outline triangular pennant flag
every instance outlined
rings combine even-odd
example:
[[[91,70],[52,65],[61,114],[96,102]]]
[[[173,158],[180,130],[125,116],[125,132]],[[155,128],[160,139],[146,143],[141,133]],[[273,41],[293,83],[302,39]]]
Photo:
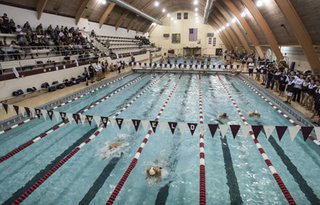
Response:
[[[243,125],[241,126],[243,135],[245,138],[246,140],[248,137],[248,135],[250,131],[251,127],[247,125]]]
[[[305,142],[307,140],[309,136],[313,129],[313,127],[301,127],[301,131]]]
[[[46,120],[47,116],[47,110],[41,110],[42,115],[45,120]]]
[[[188,126],[191,133],[191,135],[193,135],[196,129],[197,125],[197,123],[187,123]]]
[[[314,128],[316,135],[318,141],[320,141],[320,127],[314,127]]]
[[[128,130],[131,126],[132,122],[130,119],[129,119],[124,119],[124,122]]]
[[[116,118],[116,122],[120,130],[121,130],[123,122],[123,118]]]
[[[61,119],[64,121],[67,119],[66,113],[64,112],[60,112]]]
[[[220,130],[221,134],[221,137],[224,138],[225,136],[229,126],[227,125],[219,125]]]
[[[280,142],[284,134],[287,129],[287,126],[276,126],[275,129],[276,127],[276,131],[278,135],[279,140]]]
[[[208,124],[209,129],[212,136],[213,138],[215,134],[218,127],[218,124]]]
[[[234,139],[235,139],[240,128],[240,125],[230,125],[230,128]]]
[[[88,122],[91,127],[91,124],[93,120],[93,116],[91,115],[86,115],[86,119]]]
[[[170,129],[172,134],[174,134],[175,130],[177,126],[177,122],[168,122],[169,126]]]
[[[79,114],[73,114],[73,118],[77,124],[79,123],[80,119],[80,118]]]
[[[4,104],[2,104],[7,114],[8,112],[8,104],[2,103]]]
[[[114,128],[114,126],[116,122],[115,118],[109,118],[109,122],[110,122],[113,128]]]
[[[200,124],[200,133],[204,135],[206,131],[206,127],[205,124]]]
[[[15,105],[13,105],[13,107],[17,115],[19,115],[19,106]]]
[[[299,126],[290,126],[292,127],[288,127],[289,132],[291,140],[293,141],[297,135],[297,134],[299,131],[301,127]]]
[[[185,134],[184,133],[188,128],[187,124],[182,122],[183,123],[178,123],[179,129],[181,134]]]
[[[60,120],[60,113],[55,111],[53,111],[53,113],[57,122],[58,121]]]
[[[48,110],[47,113],[50,119],[52,120],[53,115],[53,111],[52,110]]]
[[[108,117],[105,117],[101,116],[101,121],[105,129],[107,127],[108,121]]]
[[[149,122],[146,120],[142,120],[141,122],[143,129],[144,127],[145,132],[149,131],[148,130]]]
[[[93,116],[93,118],[97,126],[101,125],[100,124],[100,120],[101,120],[99,116]]]
[[[31,115],[31,117],[35,117],[36,114],[34,113],[36,113],[34,108],[29,108]]]
[[[159,126],[162,133],[162,134],[166,134],[165,133],[167,129],[167,123],[165,122],[159,122]]]
[[[269,138],[270,137],[272,133],[275,128],[275,126],[263,126],[264,128],[265,134],[267,138],[268,140]]]
[[[66,113],[67,118],[71,124],[74,120],[73,117],[73,114],[69,113]]]
[[[262,125],[253,125],[251,126],[254,134],[255,138],[259,138],[258,137],[263,127]]]
[[[141,120],[133,119],[132,118],[132,122],[136,131],[138,131],[138,130]]]
[[[25,110],[28,117],[31,117],[31,113],[30,108],[26,107],[24,107]]]
[[[86,120],[86,116],[82,114],[78,114],[80,119],[81,123],[84,124]]]
[[[9,112],[14,111],[13,105],[9,104],[8,105],[8,110]]]
[[[39,109],[35,109],[35,113],[39,119],[41,116],[41,110]]]
[[[155,134],[156,130],[156,129],[158,125],[158,121],[150,121],[150,124],[152,129]]]

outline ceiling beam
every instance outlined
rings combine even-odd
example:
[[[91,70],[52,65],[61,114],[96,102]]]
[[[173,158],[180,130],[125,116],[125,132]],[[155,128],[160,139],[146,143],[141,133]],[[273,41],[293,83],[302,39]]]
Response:
[[[234,22],[236,23],[230,23],[230,25],[234,30],[237,35],[238,33],[238,36],[242,44],[247,52],[248,53],[250,53],[251,50],[249,45],[247,41],[238,24],[238,22]],[[225,8],[219,3],[217,3],[215,4],[217,8],[227,20],[228,22],[232,22],[233,17],[230,15],[229,14]]]
[[[229,47],[230,47],[232,48],[227,50],[230,50],[235,49],[235,47],[234,43],[231,39],[231,38],[226,30],[223,30],[219,33],[222,33],[229,45]],[[216,26],[216,28],[220,28],[222,27],[218,22],[217,24],[217,19],[212,17],[209,17]]]
[[[90,1],[91,0],[83,0],[80,7],[79,8],[76,13],[75,19],[76,23],[76,25],[78,24],[80,19],[88,5]]]
[[[134,26],[135,22],[137,19],[137,17],[136,17],[132,19],[129,23],[127,27],[127,31],[128,33],[130,29]]]
[[[234,40],[231,36],[228,30],[229,29],[224,29],[223,31],[225,34],[228,40],[233,48],[234,49],[236,49],[237,45],[238,46]],[[221,21],[220,23],[219,19],[216,17],[213,18],[214,21],[220,28],[224,26],[224,25]]]
[[[245,19],[241,15],[241,13],[231,0],[224,0],[225,5],[226,5],[231,12],[236,16],[243,28],[247,34],[250,40],[253,44],[256,50],[256,51],[260,58],[264,59],[265,56],[263,51],[257,38],[251,27]]]
[[[99,20],[99,27],[101,28],[104,23],[105,23],[108,18],[109,15],[112,11],[116,4],[114,3],[109,3],[106,8],[104,12],[101,16]]]
[[[145,24],[145,22],[138,22],[137,27],[133,30],[136,30],[137,33]]]
[[[264,34],[266,38],[277,58],[279,60],[283,59],[283,56],[280,50],[279,45],[271,29],[266,21],[258,9],[255,4],[252,0],[242,0],[243,3],[252,15],[260,27]]]
[[[116,23],[115,27],[116,31],[122,24],[129,14],[129,12],[127,9],[118,19]],[[133,6],[137,6],[135,5],[140,1],[138,0],[133,0],[135,1],[129,3]]]
[[[38,0],[37,6],[36,10],[37,8],[37,17],[39,21],[40,19],[42,14],[47,4],[48,0]]]
[[[228,22],[224,19],[222,15],[218,14],[217,13],[219,12],[216,13],[217,15],[218,20],[223,24],[221,25],[224,25],[226,30],[227,30],[233,40],[238,48],[242,47],[240,48],[244,47],[243,46],[240,41],[237,35],[231,27],[232,26],[227,27],[226,25]]]
[[[119,27],[120,26],[121,26],[124,21],[129,14],[129,11],[127,11],[123,13],[119,18],[116,23],[115,27],[116,31]]]
[[[228,50],[232,50],[233,49],[231,45],[227,39],[224,33],[224,31],[222,31],[218,34],[220,38],[221,39],[225,46]],[[219,26],[215,23],[214,23],[210,17],[209,15],[209,19],[208,24],[215,28],[216,28],[217,31],[219,28]]]
[[[319,74],[320,72],[320,62],[312,43],[312,40],[307,30],[295,9],[292,4],[289,0],[275,0],[275,1],[288,21],[297,39],[301,45],[302,48],[308,60],[311,67],[315,74]]]

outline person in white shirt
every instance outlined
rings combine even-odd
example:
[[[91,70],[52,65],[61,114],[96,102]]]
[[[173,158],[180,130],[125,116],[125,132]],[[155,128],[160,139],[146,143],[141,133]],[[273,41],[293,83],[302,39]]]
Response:
[[[302,85],[304,82],[303,78],[302,78],[303,76],[302,75],[298,76],[299,75],[295,76],[294,83],[294,87],[292,101],[295,101],[293,102],[297,101],[298,103],[300,102],[301,94]]]

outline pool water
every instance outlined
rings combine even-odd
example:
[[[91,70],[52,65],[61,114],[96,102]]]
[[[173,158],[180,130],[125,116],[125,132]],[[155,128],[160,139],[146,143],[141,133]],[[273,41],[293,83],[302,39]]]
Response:
[[[134,126],[124,123],[120,131],[116,125],[105,128],[96,138],[86,145],[24,200],[22,204],[105,204],[134,157],[147,132],[141,125],[136,133]],[[114,204],[199,204],[199,128],[192,136],[188,130],[178,128],[173,136],[169,128],[162,130],[158,127],[156,132],[151,135],[140,156],[138,162],[128,178]],[[231,132],[227,132],[226,137],[222,139],[218,130],[213,138],[206,128],[205,141],[206,191],[207,204],[288,204],[281,191],[251,138],[245,138],[240,130],[236,139],[233,139]],[[58,111],[77,112],[129,82],[141,76],[141,79],[84,113],[93,115],[112,116],[148,86],[161,77],[153,86],[117,117],[134,119],[154,120],[173,87],[177,84],[177,88],[158,121],[199,122],[199,76],[195,74],[183,74],[179,80],[180,74],[138,74],[130,75],[115,83],[80,99],[59,108]],[[0,203],[10,204],[45,174],[64,157],[88,138],[97,128],[95,124],[77,124],[73,122],[67,124],[0,164]],[[320,177],[320,149],[310,141],[304,142],[301,135],[292,142],[287,131],[280,142],[276,134],[267,139],[263,132],[259,136],[259,141],[297,204],[319,204],[320,192]],[[226,111],[230,117],[230,124],[244,124],[227,95],[222,82],[227,86],[236,102],[250,124],[275,125],[292,125],[236,77],[225,75],[203,75],[201,79],[203,98],[204,122],[218,124],[217,115]],[[2,156],[59,123],[54,117],[52,121],[40,118],[22,125],[0,136],[0,152]],[[147,168],[155,163],[163,167],[163,175],[161,181],[150,186],[145,178]],[[117,152],[104,156],[104,152],[109,145],[118,140],[126,142]],[[249,118],[247,114],[255,109],[261,113],[261,118]]]

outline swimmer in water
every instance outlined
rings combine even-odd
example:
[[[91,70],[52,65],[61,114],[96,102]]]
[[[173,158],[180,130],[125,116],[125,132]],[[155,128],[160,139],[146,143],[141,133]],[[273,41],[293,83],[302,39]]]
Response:
[[[162,180],[161,179],[161,173],[162,167],[156,166],[150,166],[152,167],[148,167],[146,171],[146,179],[156,179],[158,181]]]
[[[224,113],[218,116],[220,117],[217,117],[221,120],[228,120],[229,119],[229,115],[228,117],[227,113]]]
[[[251,117],[260,117],[261,115],[258,111],[254,110],[256,111],[250,112],[248,116]]]
[[[125,146],[125,142],[123,141],[117,141],[113,143],[104,149],[104,151],[102,151],[101,156],[103,157],[101,157],[103,160],[107,158],[111,155],[117,153],[120,148],[124,146]]]

